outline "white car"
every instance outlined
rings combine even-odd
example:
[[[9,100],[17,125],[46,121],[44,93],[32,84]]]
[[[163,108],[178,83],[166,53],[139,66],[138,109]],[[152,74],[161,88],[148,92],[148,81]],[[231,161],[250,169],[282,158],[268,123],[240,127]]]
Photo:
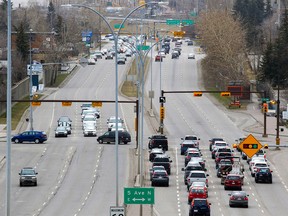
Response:
[[[84,137],[85,136],[97,136],[96,126],[93,124],[86,124],[83,130]]]
[[[212,147],[212,150],[216,150],[216,148],[221,147],[219,148],[224,147],[222,148],[226,147],[229,147],[228,143],[227,143],[224,141],[215,141]]]
[[[108,128],[110,128],[114,126],[115,124],[116,126],[116,117],[115,116],[111,116],[111,117],[107,119],[107,124]],[[118,121],[117,122],[122,124],[125,122],[119,117],[118,116]]]
[[[92,57],[87,59],[88,61],[88,65],[95,65],[96,63],[95,59]]]
[[[125,131],[124,125],[122,123],[118,123],[118,131]],[[112,124],[114,125],[110,125],[112,126],[108,128],[108,131],[115,131],[116,129],[116,124]]]
[[[191,53],[188,54],[188,59],[195,59],[195,54]]]
[[[83,118],[83,120],[82,124],[83,128],[84,129],[86,125],[91,124],[95,126],[96,128],[97,126],[96,117],[94,115],[88,114]]]
[[[254,177],[255,177],[255,174],[258,168],[268,168],[269,166],[267,162],[259,161],[255,161],[255,162],[251,168],[251,176]]]

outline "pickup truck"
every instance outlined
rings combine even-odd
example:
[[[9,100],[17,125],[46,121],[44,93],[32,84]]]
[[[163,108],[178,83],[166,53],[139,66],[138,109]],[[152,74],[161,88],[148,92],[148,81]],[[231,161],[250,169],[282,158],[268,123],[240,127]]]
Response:
[[[171,171],[171,166],[172,160],[170,160],[170,157],[165,154],[160,154],[156,155],[156,156],[153,161],[152,167],[155,166],[163,166],[167,172],[168,175],[170,175]]]
[[[189,191],[189,189],[193,182],[205,182],[207,187],[208,187],[208,181],[207,176],[208,178],[209,174],[207,174],[203,171],[190,171],[189,176],[187,178],[187,191]]]
[[[166,136],[164,135],[154,135],[150,137],[148,137],[149,139],[148,148],[150,149],[157,148],[161,148],[165,151],[169,150],[168,149],[168,141]]]

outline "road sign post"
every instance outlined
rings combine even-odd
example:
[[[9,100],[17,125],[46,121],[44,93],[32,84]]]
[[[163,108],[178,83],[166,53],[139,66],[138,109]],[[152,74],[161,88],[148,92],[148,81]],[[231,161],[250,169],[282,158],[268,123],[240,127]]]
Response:
[[[124,188],[124,203],[127,204],[153,204],[155,203],[154,192],[154,188]]]
[[[115,206],[112,207],[111,205],[110,210],[110,216],[125,216],[125,211],[124,207],[113,207]]]
[[[251,134],[247,136],[239,145],[240,150],[244,152],[247,156],[251,158],[263,147],[261,143]]]

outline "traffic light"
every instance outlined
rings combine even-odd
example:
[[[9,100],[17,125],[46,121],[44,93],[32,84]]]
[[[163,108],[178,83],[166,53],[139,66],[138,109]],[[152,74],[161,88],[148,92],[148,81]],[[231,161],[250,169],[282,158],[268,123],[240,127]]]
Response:
[[[243,144],[243,149],[258,149],[258,144]]]
[[[159,103],[165,103],[166,102],[166,98],[164,97],[159,97]]]
[[[165,117],[165,109],[162,105],[162,107],[160,107],[160,118],[162,121]]]
[[[202,95],[202,92],[194,92],[194,96],[199,97],[203,96]]]
[[[266,113],[268,112],[268,104],[267,103],[263,103],[263,112]]]
[[[231,93],[229,92],[221,92],[221,96],[224,97],[230,97],[231,95]]]

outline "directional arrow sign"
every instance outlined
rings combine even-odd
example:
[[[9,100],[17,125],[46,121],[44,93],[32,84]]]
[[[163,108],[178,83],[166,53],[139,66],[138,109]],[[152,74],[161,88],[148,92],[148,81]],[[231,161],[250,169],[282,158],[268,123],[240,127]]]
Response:
[[[154,188],[124,188],[124,203],[127,204],[153,204],[155,203],[154,196]]]

